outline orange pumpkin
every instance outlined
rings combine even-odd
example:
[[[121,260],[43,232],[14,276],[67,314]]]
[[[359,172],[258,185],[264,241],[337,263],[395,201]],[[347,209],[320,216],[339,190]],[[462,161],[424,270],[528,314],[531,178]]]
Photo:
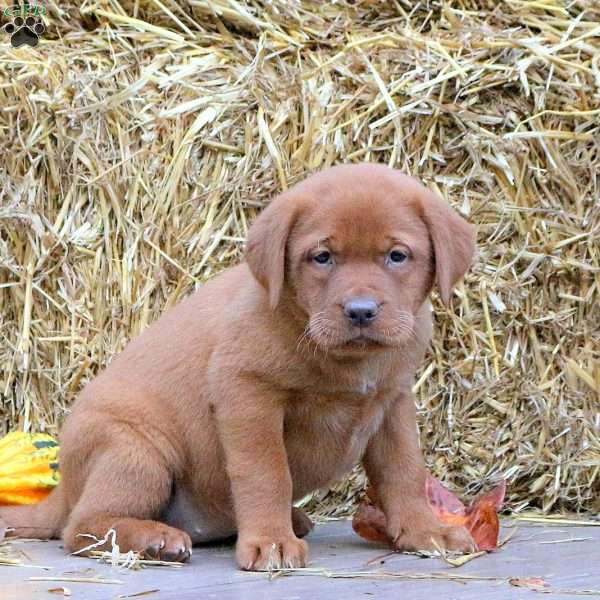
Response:
[[[13,432],[0,439],[0,504],[32,504],[40,501],[46,497],[59,480],[58,463],[58,443],[51,436],[44,434],[31,434],[20,432]]]

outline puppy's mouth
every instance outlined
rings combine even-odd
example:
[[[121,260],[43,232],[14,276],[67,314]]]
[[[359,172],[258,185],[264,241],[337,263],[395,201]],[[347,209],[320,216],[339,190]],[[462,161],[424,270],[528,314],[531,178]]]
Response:
[[[378,349],[391,348],[399,345],[399,341],[385,336],[369,329],[360,329],[356,331],[330,332],[324,333],[321,331],[310,336],[313,342],[318,346],[328,351],[358,352],[366,352]]]
[[[352,346],[379,345],[385,345],[382,340],[378,339],[378,337],[368,333],[367,331],[360,331],[354,335],[340,345],[347,346]]]
[[[388,349],[396,347],[400,345],[398,339],[389,338],[374,331],[372,332],[367,330],[365,331],[360,331],[339,344],[339,349],[345,351],[351,351],[365,352],[380,349]]]
[[[414,336],[412,316],[407,313],[399,314],[398,318],[392,323],[387,322],[384,327],[379,327],[375,324],[364,326],[350,326],[338,322],[334,319],[327,319],[320,315],[312,318],[301,339],[302,341],[319,347],[326,351],[358,352],[367,352],[379,349],[397,348],[405,344],[410,337]]]

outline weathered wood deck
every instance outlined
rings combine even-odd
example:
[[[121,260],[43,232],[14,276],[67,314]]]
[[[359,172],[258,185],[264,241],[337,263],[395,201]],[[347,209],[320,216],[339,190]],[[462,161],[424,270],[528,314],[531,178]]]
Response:
[[[308,600],[382,598],[416,600],[449,599],[504,600],[536,598],[536,591],[510,585],[508,578],[543,577],[557,593],[544,594],[543,598],[575,598],[573,591],[600,590],[600,527],[518,524],[518,533],[499,551],[474,560],[459,568],[454,568],[437,559],[425,559],[408,555],[393,555],[378,563],[367,565],[369,561],[385,553],[386,549],[364,542],[353,534],[349,521],[319,524],[309,537],[311,549],[311,568],[322,569],[337,573],[370,572],[372,577],[327,578],[321,575],[294,574],[269,580],[267,574],[239,572],[234,565],[232,546],[195,548],[191,563],[179,569],[155,568],[135,571],[116,569],[93,560],[66,556],[57,542],[14,542],[13,546],[25,552],[24,564],[48,566],[50,570],[35,568],[0,566],[0,600],[36,600],[63,597],[47,590],[64,586],[71,591],[73,599],[93,600],[135,597],[151,600],[233,599],[240,600]],[[378,579],[376,573],[381,570],[407,574],[443,573],[492,578],[488,580],[473,579],[462,582],[430,579]],[[113,584],[31,581],[29,577],[89,577],[95,575],[121,581]]]

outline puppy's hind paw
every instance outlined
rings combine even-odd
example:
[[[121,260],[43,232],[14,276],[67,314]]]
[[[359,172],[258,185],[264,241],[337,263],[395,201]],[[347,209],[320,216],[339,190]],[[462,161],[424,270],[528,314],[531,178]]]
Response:
[[[313,530],[314,525],[311,519],[301,510],[293,506],[292,511],[292,524],[293,530],[295,534],[298,538],[302,538],[309,534]]]

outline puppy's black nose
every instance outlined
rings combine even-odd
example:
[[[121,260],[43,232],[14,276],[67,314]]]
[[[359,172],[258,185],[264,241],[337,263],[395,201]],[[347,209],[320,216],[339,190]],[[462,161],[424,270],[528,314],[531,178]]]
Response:
[[[379,307],[378,303],[374,299],[367,297],[358,297],[348,300],[344,305],[343,310],[345,315],[354,326],[365,326],[371,323],[376,318]]]

